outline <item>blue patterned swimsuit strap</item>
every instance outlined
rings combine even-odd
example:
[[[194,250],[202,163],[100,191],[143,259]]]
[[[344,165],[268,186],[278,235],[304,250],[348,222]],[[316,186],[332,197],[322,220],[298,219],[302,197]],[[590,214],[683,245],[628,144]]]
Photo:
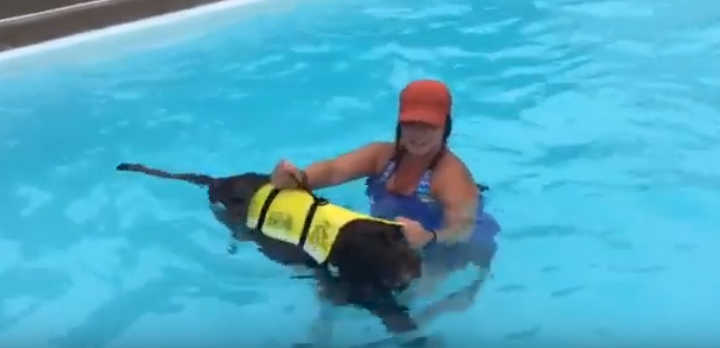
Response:
[[[418,184],[416,192],[423,195],[430,195],[430,183],[432,172],[435,169],[439,162],[446,152],[445,147],[443,147],[433,158]],[[381,177],[382,182],[386,182],[396,172],[405,153],[406,152],[400,147],[390,160],[386,168]]]
[[[418,185],[418,192],[424,194],[429,195],[430,187],[430,181],[432,172],[436,167],[447,150],[444,146],[436,155],[429,164],[428,168],[423,175],[419,184]],[[380,178],[382,182],[386,182],[396,171],[405,152],[402,148],[398,148],[395,154],[391,158]],[[479,183],[475,183],[481,193],[490,189],[488,186]]]

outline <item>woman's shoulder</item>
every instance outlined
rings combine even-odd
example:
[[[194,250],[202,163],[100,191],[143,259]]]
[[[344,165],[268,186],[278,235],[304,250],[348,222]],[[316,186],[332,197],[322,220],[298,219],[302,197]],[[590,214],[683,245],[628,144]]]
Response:
[[[445,154],[437,164],[433,173],[433,179],[438,179],[442,181],[458,181],[470,183],[474,185],[475,181],[471,172],[462,159],[449,149],[447,149]]]
[[[373,148],[373,152],[375,161],[375,172],[380,173],[385,170],[385,168],[394,155],[395,151],[395,145],[393,142],[389,142],[377,141],[369,144],[366,146]]]
[[[367,145],[376,147],[385,151],[394,151],[395,144],[393,142],[383,141],[374,141],[376,142],[371,142]]]

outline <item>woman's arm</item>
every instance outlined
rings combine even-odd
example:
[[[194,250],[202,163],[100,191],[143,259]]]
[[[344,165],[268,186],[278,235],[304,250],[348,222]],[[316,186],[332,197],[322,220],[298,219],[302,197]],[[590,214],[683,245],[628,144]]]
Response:
[[[477,208],[480,202],[480,196],[476,185],[469,171],[459,159],[455,159],[439,170],[436,170],[433,184],[435,185],[434,194],[435,198],[442,204],[444,216],[443,220],[444,224],[441,230],[435,231],[438,242],[450,244],[457,242],[466,240],[471,235],[476,223]]]
[[[320,189],[326,187],[338,185],[357,179],[375,174],[381,160],[388,151],[388,143],[375,142],[339,156],[336,158],[317,162],[310,165],[304,170],[308,186],[313,189]]]

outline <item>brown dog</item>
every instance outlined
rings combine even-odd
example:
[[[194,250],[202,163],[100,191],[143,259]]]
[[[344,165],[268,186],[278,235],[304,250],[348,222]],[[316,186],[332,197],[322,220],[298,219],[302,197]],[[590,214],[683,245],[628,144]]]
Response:
[[[394,333],[407,332],[417,328],[406,308],[397,302],[395,295],[403,291],[415,280],[421,276],[421,258],[406,242],[398,224],[354,213],[332,204],[309,191],[297,190],[276,190],[269,183],[269,174],[247,173],[228,177],[216,178],[207,175],[191,174],[173,174],[141,165],[124,163],[117,166],[116,170],[144,173],[152,176],[185,181],[207,188],[208,200],[214,206],[222,205],[223,209],[213,209],[216,218],[230,229],[235,240],[255,242],[267,258],[281,264],[291,266],[305,266],[313,269],[323,297],[338,305],[354,305],[366,309],[382,320],[387,329]],[[289,231],[296,231],[297,238],[293,239]]]

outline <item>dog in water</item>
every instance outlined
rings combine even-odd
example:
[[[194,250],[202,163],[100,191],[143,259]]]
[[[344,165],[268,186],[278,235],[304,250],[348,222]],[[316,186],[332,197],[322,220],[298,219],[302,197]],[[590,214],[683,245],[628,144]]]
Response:
[[[206,175],[186,173],[175,174],[137,164],[124,163],[117,166],[116,170],[142,173],[157,177],[184,181],[206,188],[208,199],[216,218],[228,228],[236,240],[253,242],[268,259],[287,266],[304,266],[313,270],[313,276],[317,281],[320,296],[336,305],[354,305],[365,309],[380,319],[391,333],[400,333],[415,330],[417,326],[410,316],[406,307],[398,303],[396,296],[410,286],[412,282],[421,276],[422,261],[419,255],[411,249],[405,240],[399,224],[357,213],[333,204],[305,189],[275,189],[270,183],[270,176],[266,174],[248,173],[226,177],[216,178]]]

